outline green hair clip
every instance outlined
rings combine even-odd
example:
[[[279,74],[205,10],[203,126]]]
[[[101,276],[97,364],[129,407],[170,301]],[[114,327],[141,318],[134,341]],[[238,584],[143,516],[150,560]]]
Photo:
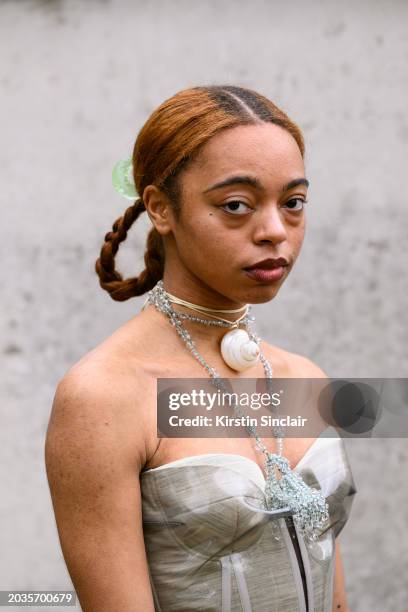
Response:
[[[133,200],[137,198],[138,194],[136,190],[133,175],[133,171],[132,158],[124,159],[117,162],[114,167],[112,173],[112,183],[117,192],[124,197],[128,199]]]

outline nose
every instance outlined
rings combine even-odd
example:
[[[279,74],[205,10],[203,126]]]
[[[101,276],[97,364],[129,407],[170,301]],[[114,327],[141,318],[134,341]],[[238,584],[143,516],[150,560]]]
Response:
[[[257,210],[256,221],[254,218],[254,226],[253,238],[256,243],[266,242],[270,242],[277,244],[287,239],[287,230],[277,207],[273,206],[269,206],[262,210]]]

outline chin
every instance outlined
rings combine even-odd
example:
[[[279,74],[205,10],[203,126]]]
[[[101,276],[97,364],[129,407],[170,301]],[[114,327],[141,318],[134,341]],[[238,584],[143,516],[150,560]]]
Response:
[[[265,284],[260,284],[247,292],[247,302],[253,304],[259,304],[268,302],[275,298],[279,291],[280,286],[273,286]]]
[[[259,304],[266,303],[275,298],[279,291],[281,285],[277,283],[260,283],[258,284],[254,284],[250,287],[241,285],[236,291],[231,290],[228,295],[232,300],[246,304]]]

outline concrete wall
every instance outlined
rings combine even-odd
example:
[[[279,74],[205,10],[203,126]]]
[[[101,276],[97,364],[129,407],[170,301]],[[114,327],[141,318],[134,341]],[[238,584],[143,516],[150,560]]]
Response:
[[[310,179],[308,229],[301,257],[276,301],[255,308],[259,332],[266,340],[312,358],[332,377],[403,377],[407,375],[406,261],[408,216],[406,174],[408,132],[407,99],[408,77],[407,2],[394,0],[353,2],[238,0],[86,1],[28,1],[0,2],[1,100],[2,237],[0,246],[3,265],[1,335],[1,494],[0,564],[1,588],[69,589],[70,581],[61,555],[44,469],[43,442],[55,387],[67,368],[141,308],[142,298],[118,304],[99,288],[93,267],[105,234],[127,205],[111,188],[111,170],[117,159],[129,155],[137,132],[156,105],[180,89],[198,84],[231,82],[257,89],[271,98],[303,127],[307,145],[306,168]],[[348,441],[348,448],[358,490],[351,520],[341,536],[351,611],[407,611],[408,527],[406,474],[408,453],[405,439]],[[120,269],[129,277],[141,269],[147,223],[145,218],[134,227],[118,256]]]

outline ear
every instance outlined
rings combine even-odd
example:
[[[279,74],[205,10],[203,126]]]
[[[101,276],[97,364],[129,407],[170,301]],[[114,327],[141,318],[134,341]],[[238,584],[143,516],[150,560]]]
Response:
[[[151,184],[146,187],[143,192],[143,201],[148,215],[158,233],[163,236],[170,233],[173,229],[174,217],[172,213],[170,202],[167,196],[155,185]]]

